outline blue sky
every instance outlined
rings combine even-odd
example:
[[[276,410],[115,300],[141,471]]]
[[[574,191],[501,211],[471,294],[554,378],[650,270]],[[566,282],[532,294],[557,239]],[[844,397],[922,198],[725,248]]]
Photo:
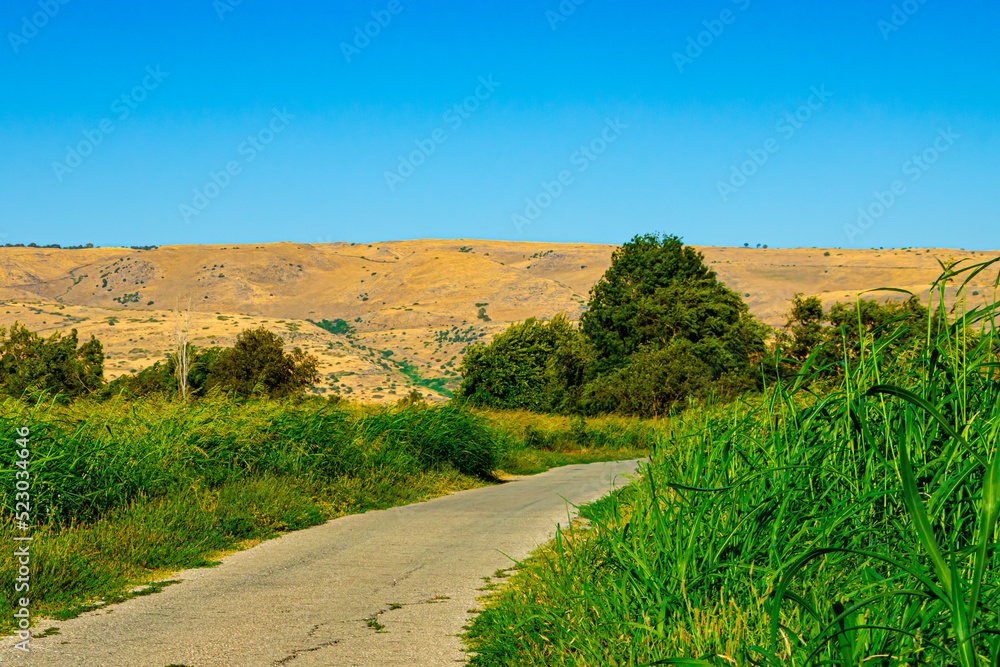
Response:
[[[749,0],[661,3],[632,0],[481,0],[466,7],[429,0],[390,0],[280,3],[266,0],[180,0],[134,3],[69,0],[7,0],[0,13],[0,243],[131,245],[190,243],[364,241],[421,238],[480,238],[537,241],[619,243],[638,233],[665,231],[694,244],[859,247],[947,246],[974,249],[1000,249],[1000,49],[996,47],[997,2],[928,0],[801,3]]]

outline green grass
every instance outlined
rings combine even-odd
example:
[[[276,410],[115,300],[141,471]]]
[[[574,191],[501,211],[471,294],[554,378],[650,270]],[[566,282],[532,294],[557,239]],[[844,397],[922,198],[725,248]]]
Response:
[[[226,553],[342,515],[395,506],[496,482],[495,472],[517,473],[536,472],[561,464],[618,457],[618,450],[591,448],[584,452],[542,450],[539,461],[529,459],[533,448],[556,443],[572,434],[555,428],[545,441],[526,439],[517,428],[499,428],[496,413],[489,418],[454,407],[363,407],[315,398],[296,401],[236,401],[216,395],[187,404],[158,400],[28,404],[10,398],[0,402],[0,431],[13,441],[16,427],[30,427],[31,561],[32,616],[66,617],[162,588],[179,569],[211,565]],[[18,531],[12,515],[17,468],[12,453],[0,461],[0,543],[11,545]],[[0,559],[0,608],[13,608],[15,569],[11,548]],[[12,616],[0,616],[0,634],[12,630]],[[152,584],[133,594],[130,588]]]
[[[510,411],[475,409],[474,413],[484,418],[507,446],[502,456],[501,468],[504,473],[515,475],[529,475],[567,464],[633,459],[646,457],[662,443],[665,435],[663,422],[629,417],[607,416],[588,418],[538,414],[525,411]]]
[[[570,528],[523,563],[507,585],[488,597],[466,636],[475,665],[669,665],[994,666],[1000,659],[1000,583],[997,531],[1000,503],[1000,346],[994,306],[943,314],[931,324],[920,349],[891,364],[881,352],[894,335],[889,330],[863,341],[864,351],[830,390],[814,396],[796,376],[758,396],[730,406],[699,408],[671,421],[666,444],[657,448],[640,481],[584,509],[591,526]],[[944,276],[958,286],[984,264]]]
[[[452,391],[446,388],[447,378],[436,378],[430,379],[422,377],[418,368],[407,360],[393,361],[400,373],[410,380],[413,385],[434,391],[448,397],[452,397]]]
[[[337,319],[332,322],[326,319],[317,322],[310,319],[308,321],[320,328],[334,334],[349,336],[354,333],[354,328],[345,321],[341,319]]]

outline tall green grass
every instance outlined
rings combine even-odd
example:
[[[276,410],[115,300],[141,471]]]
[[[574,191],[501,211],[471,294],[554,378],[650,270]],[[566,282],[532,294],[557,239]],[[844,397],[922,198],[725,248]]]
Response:
[[[587,418],[581,416],[547,415],[525,411],[512,411],[475,408],[474,413],[484,418],[506,447],[502,456],[501,471],[513,474],[533,474],[564,464],[643,458],[663,444],[664,430],[662,421],[610,415]]]
[[[331,403],[322,399],[236,401],[216,395],[187,404],[161,399],[132,401],[119,398],[106,403],[81,401],[68,405],[42,400],[30,404],[10,399],[0,402],[0,434],[9,439],[8,456],[0,461],[0,543],[12,545],[19,532],[14,521],[15,467],[12,453],[16,428],[29,427],[32,523],[32,605],[35,613],[60,617],[124,598],[133,585],[156,581],[177,570],[209,564],[222,553],[347,514],[404,504],[497,481],[494,472],[531,473],[564,463],[614,458],[619,452],[593,447],[584,457],[578,452],[564,452],[540,462],[532,456],[536,443],[516,429],[501,428],[502,415],[483,416],[450,406],[385,408]],[[11,547],[0,560],[0,609],[12,606],[15,573]],[[549,431],[550,442],[589,430]],[[0,617],[0,633],[12,629],[10,615]]]
[[[117,601],[132,584],[153,580],[169,571],[207,564],[219,553],[345,514],[402,504],[489,482],[506,447],[480,417],[450,407],[390,409],[335,406],[323,400],[287,401],[238,401],[216,396],[189,404],[159,400],[28,404],[8,398],[0,404],[0,430],[13,446],[16,428],[30,428],[32,571],[32,604],[36,614],[70,614],[99,599]],[[0,463],[0,542],[14,545],[15,468],[13,454]],[[15,571],[9,552],[0,571],[0,609],[12,605]],[[11,616],[0,617],[0,631],[10,629]]]
[[[56,522],[90,520],[109,508],[123,506],[138,496],[157,497],[196,487],[213,488],[219,484],[267,474],[331,480],[342,476],[366,477],[381,469],[424,471],[447,466],[469,475],[489,479],[502,450],[482,420],[453,408],[382,410],[339,408],[323,402],[234,401],[218,395],[189,405],[157,399],[131,402],[120,398],[106,404],[81,402],[65,408],[52,404],[28,405],[8,398],[0,406],[0,432],[13,436],[15,427],[28,426],[31,430],[32,500],[45,512],[42,518]],[[14,488],[13,459],[0,463],[0,495],[9,509]]]
[[[931,292],[939,301],[922,345],[890,363],[882,351],[900,332],[891,326],[866,337],[860,357],[845,353],[843,380],[821,395],[810,394],[807,379],[818,370],[805,363],[799,375],[770,388],[766,395],[731,406],[702,409],[671,421],[672,434],[636,483],[584,511],[593,521],[589,530],[571,529],[532,558],[474,621],[467,636],[475,665],[679,665],[994,666],[1000,664],[1000,583],[997,524],[1000,513],[1000,345],[995,294],[992,303],[965,308],[962,291],[968,278],[993,266],[988,262],[966,268],[949,267]],[[959,292],[957,311],[944,311],[946,289]]]

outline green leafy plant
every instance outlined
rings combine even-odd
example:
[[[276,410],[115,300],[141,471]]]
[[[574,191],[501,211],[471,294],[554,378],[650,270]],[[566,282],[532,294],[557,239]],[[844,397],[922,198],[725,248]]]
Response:
[[[961,298],[968,281],[1000,260],[964,267],[947,265],[932,291],[938,299],[920,337],[893,351],[909,328],[903,321],[871,331],[861,329],[858,349],[841,355],[844,372],[824,393],[811,393],[807,379],[822,370],[810,356],[789,381],[776,381],[765,394],[724,406],[705,406],[669,420],[667,442],[656,450],[640,481],[582,510],[592,528],[569,528],[529,560],[475,620],[468,635],[474,665],[746,665],[820,667],[931,665],[991,667],[1000,659],[1000,452],[1000,303],[964,308]],[[959,305],[950,313],[943,304],[956,287]]]
[[[0,327],[0,393],[35,401],[42,392],[57,396],[60,401],[73,397],[91,394],[100,390],[103,384],[103,370],[104,356],[102,344],[92,335],[89,341],[80,344],[76,328],[66,337],[57,332],[46,339],[15,322],[8,336],[5,328]]]

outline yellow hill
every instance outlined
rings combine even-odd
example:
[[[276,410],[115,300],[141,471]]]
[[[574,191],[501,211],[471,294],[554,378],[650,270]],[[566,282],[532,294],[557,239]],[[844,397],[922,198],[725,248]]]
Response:
[[[151,250],[0,248],[0,327],[18,321],[44,334],[76,328],[84,336],[95,335],[105,344],[107,378],[140,369],[164,357],[176,341],[175,309],[191,308],[190,339],[199,347],[231,345],[237,333],[246,327],[265,326],[321,358],[324,381],[317,392],[346,394],[355,400],[392,402],[416,388],[433,399],[442,399],[459,384],[455,368],[470,341],[487,341],[511,322],[564,312],[574,320],[583,311],[589,291],[609,265],[614,246],[467,240],[419,240],[363,244],[299,244],[166,246]],[[789,300],[796,292],[819,296],[827,303],[852,300],[859,291],[884,286],[901,287],[926,295],[926,288],[940,272],[937,260],[965,257],[981,260],[999,253],[939,249],[883,250],[702,248],[707,263],[729,287],[742,294],[755,315],[774,327],[783,324]],[[333,335],[311,322],[344,320],[356,329],[352,335]],[[986,275],[972,289],[993,295]]]

